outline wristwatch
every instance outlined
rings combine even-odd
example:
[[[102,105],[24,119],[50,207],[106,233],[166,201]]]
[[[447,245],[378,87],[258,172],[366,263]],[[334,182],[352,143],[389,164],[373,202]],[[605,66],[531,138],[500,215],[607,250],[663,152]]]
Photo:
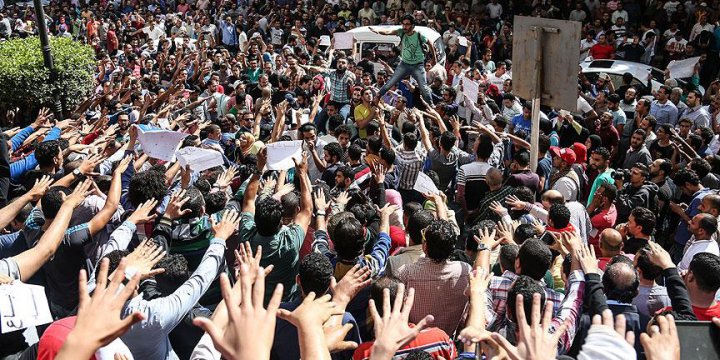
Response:
[[[78,169],[80,168],[75,168],[77,169],[74,169],[72,173],[75,178],[80,178],[78,177],[82,176],[82,174],[80,170]]]
[[[490,250],[484,243],[480,243],[479,242],[477,251],[479,252],[487,250],[489,251]]]

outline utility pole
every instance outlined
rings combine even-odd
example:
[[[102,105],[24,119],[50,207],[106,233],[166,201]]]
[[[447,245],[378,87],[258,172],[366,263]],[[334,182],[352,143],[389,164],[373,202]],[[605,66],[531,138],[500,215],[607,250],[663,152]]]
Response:
[[[42,0],[33,0],[40,41],[41,43],[44,62],[44,66],[48,69],[50,75],[48,85],[53,88],[52,98],[53,105],[52,110],[56,120],[63,120],[63,111],[61,102],[60,102],[58,90],[54,88],[55,83],[57,79],[57,73],[54,68],[53,60],[49,41],[48,32]]]

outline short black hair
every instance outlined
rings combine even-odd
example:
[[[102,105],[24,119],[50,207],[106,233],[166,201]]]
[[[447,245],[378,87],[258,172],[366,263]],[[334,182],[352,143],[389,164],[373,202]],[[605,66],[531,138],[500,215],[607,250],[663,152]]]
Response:
[[[319,297],[326,293],[329,289],[334,270],[332,265],[327,257],[321,253],[311,252],[300,261],[298,275],[303,292],[306,294],[313,292]]]
[[[35,152],[34,150],[35,158],[39,166],[49,166],[53,164],[53,159],[59,155],[60,151],[60,146],[58,140],[52,140],[48,141],[42,142],[35,146]]]
[[[642,228],[642,233],[646,235],[652,235],[656,224],[656,215],[650,210],[646,208],[642,207],[637,207],[632,210],[630,215],[634,217],[636,224]]]
[[[398,290],[398,286],[400,283],[400,281],[392,277],[384,276],[379,278],[372,283],[370,289],[370,296],[372,300],[374,300],[376,308],[380,316],[383,316],[384,289],[388,289],[390,294],[390,303],[393,304],[397,295]]]
[[[422,231],[430,225],[435,219],[434,214],[430,211],[422,209],[414,212],[408,217],[407,231],[410,238],[410,242],[414,245],[421,244],[422,242]]]
[[[446,260],[451,254],[454,248],[456,241],[456,235],[449,221],[437,219],[427,226],[424,232],[424,239],[426,247],[426,255],[432,260],[436,262],[441,262]]]
[[[415,349],[411,351],[410,351],[404,359],[407,360],[431,360],[435,358],[429,353],[420,349]]]
[[[361,255],[363,253],[365,238],[365,229],[361,222],[353,216],[352,216],[337,224],[332,235],[332,240],[339,258],[347,260],[354,259]]]
[[[357,144],[354,144],[350,145],[347,152],[350,159],[354,161],[359,161],[361,158],[363,153],[363,149]]]
[[[218,191],[220,192],[209,193],[204,195],[205,203],[205,210],[206,214],[211,215],[216,213],[224,209],[227,203],[228,199],[225,193]]]
[[[603,287],[608,300],[613,300],[628,304],[631,303],[637,294],[640,284],[638,274],[632,265],[625,263],[614,263],[607,266],[602,278]],[[628,278],[628,272],[632,272],[632,273]]]
[[[697,282],[699,289],[705,292],[710,292],[715,293],[720,287],[720,257],[710,253],[699,253],[694,256],[687,270],[692,272]]]
[[[513,239],[517,244],[521,245],[527,240],[538,236],[536,228],[531,224],[520,224],[515,230],[513,234]]]
[[[477,137],[476,141],[478,142],[476,154],[478,158],[483,159],[487,159],[491,156],[494,149],[494,145],[491,137],[485,134],[481,134],[481,135]]]
[[[340,144],[336,142],[335,142],[327,144],[323,147],[324,151],[327,151],[331,158],[333,158],[333,157],[338,160],[336,161],[341,161],[343,156],[343,150]]]
[[[185,282],[190,278],[190,273],[187,261],[185,257],[179,254],[168,254],[156,264],[155,268],[162,268],[166,271],[155,276],[158,290],[164,295],[168,295],[172,293],[180,287]]]
[[[538,239],[527,239],[522,245],[519,250],[518,255],[522,274],[538,281],[544,277],[551,265],[552,259],[552,255],[550,250],[545,243]]]
[[[500,249],[499,262],[502,269],[508,271],[515,272],[515,261],[518,255],[519,251],[519,246],[515,244],[505,244],[507,245],[502,245]]]
[[[256,211],[254,218],[258,234],[262,236],[271,236],[276,234],[280,228],[282,217],[282,207],[281,202],[270,196],[262,196],[257,200]]]
[[[530,155],[529,151],[523,149],[518,151],[514,154],[513,159],[520,167],[525,167],[529,165],[530,163]]]
[[[712,235],[717,232],[718,228],[718,222],[716,217],[710,214],[706,213],[700,213],[701,217],[698,223],[699,228],[705,231],[707,235]]]
[[[654,280],[660,276],[662,272],[662,268],[658,266],[651,262],[649,258],[648,253],[651,249],[649,245],[647,245],[637,252],[636,257],[636,267],[642,271],[642,278],[646,280]]]
[[[54,219],[59,211],[63,203],[63,194],[68,195],[72,192],[69,188],[62,186],[53,186],[48,189],[41,199],[41,205],[43,212],[43,216],[47,219]]]
[[[695,171],[699,179],[703,179],[711,172],[712,168],[709,162],[702,158],[695,158],[690,161],[688,165],[689,169]]]
[[[380,151],[379,154],[380,158],[389,164],[395,164],[396,154],[394,150],[390,148],[383,147]]]
[[[607,198],[610,202],[614,201],[617,196],[617,192],[618,192],[617,188],[614,184],[608,183],[603,183],[598,187],[604,189],[603,194],[603,196]]]
[[[183,205],[182,210],[188,209],[192,211],[185,215],[181,218],[187,219],[201,217],[205,203],[203,196],[199,189],[193,186],[191,186],[186,189],[185,197],[190,199]]]
[[[108,275],[115,271],[119,265],[122,259],[130,254],[130,251],[125,249],[123,250],[116,250],[112,251],[104,256],[102,258],[108,258],[109,262]],[[101,267],[97,265],[95,272],[96,278],[99,278],[100,271]]]
[[[418,139],[415,133],[406,133],[404,134],[403,135],[403,144],[406,149],[414,149],[417,147]]]
[[[457,138],[453,133],[449,131],[446,131],[441,134],[439,142],[442,149],[446,151],[450,151],[455,145]]]
[[[280,200],[281,206],[283,210],[282,213],[283,218],[291,218],[295,216],[300,206],[300,199],[298,195],[294,192],[290,192],[283,195]]]
[[[562,229],[568,226],[570,222],[571,214],[570,210],[563,204],[552,204],[548,212],[548,219],[554,224],[552,224],[555,229]]]
[[[128,198],[133,206],[137,207],[141,204],[149,200],[154,199],[161,201],[166,195],[169,187],[166,185],[165,174],[152,169],[137,173],[131,178],[129,185]]]
[[[532,311],[533,297],[535,293],[540,294],[541,299],[540,300],[541,309],[543,308],[546,300],[546,296],[544,288],[537,280],[525,275],[519,275],[513,283],[508,293],[506,313],[512,322],[517,323],[515,312],[516,308],[516,301],[517,295],[523,295],[523,306],[528,325],[530,324]]]
[[[606,161],[610,159],[611,155],[610,151],[606,148],[601,146],[593,150],[592,154],[596,154],[600,156]]]

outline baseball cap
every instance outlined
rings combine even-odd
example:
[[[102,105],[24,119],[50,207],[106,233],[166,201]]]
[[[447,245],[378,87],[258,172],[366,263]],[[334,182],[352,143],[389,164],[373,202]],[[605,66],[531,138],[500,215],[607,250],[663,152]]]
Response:
[[[564,161],[571,165],[575,163],[576,159],[576,154],[572,149],[568,148],[562,148],[551,146],[550,148],[550,152],[553,157],[560,157]]]

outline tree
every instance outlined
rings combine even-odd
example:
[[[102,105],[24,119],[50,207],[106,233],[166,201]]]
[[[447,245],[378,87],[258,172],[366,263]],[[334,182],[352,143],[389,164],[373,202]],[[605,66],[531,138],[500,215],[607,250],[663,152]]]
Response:
[[[89,95],[94,86],[94,70],[95,62],[93,49],[89,46],[80,43],[68,38],[58,37],[51,37],[50,42],[57,78],[53,86],[49,85],[50,73],[44,66],[41,44],[38,37],[31,37],[0,42],[0,109],[6,110],[18,107],[24,110],[33,110],[44,105],[48,105],[52,103],[53,90],[57,89],[65,110],[71,109],[82,101],[85,96]]]

